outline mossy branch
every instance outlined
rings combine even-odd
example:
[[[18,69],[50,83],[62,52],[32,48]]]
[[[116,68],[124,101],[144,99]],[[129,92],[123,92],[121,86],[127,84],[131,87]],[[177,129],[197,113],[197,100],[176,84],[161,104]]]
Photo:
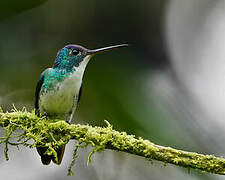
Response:
[[[205,155],[192,152],[188,152],[174,149],[169,147],[165,147],[154,144],[150,141],[142,138],[136,138],[132,135],[129,135],[125,132],[120,132],[113,130],[111,125],[107,122],[107,127],[104,128],[100,127],[94,127],[87,125],[74,124],[70,125],[64,121],[56,120],[51,120],[43,118],[39,118],[33,113],[27,112],[25,109],[21,111],[14,110],[13,112],[4,112],[0,109],[0,126],[5,129],[5,137],[0,137],[0,144],[5,144],[5,157],[8,161],[8,145],[12,145],[16,146],[23,145],[30,147],[35,147],[39,146],[48,148],[47,154],[51,155],[55,155],[56,153],[54,149],[68,143],[70,139],[74,139],[78,142],[75,145],[72,164],[69,167],[68,174],[70,175],[73,173],[71,169],[75,162],[78,148],[84,148],[91,145],[93,148],[89,155],[88,160],[89,162],[93,153],[106,149],[110,149],[124,152],[144,157],[148,159],[152,159],[168,163],[187,168],[191,168],[200,170],[211,173],[225,175],[225,159],[213,156],[214,155]],[[33,143],[28,144],[29,140],[33,140]]]

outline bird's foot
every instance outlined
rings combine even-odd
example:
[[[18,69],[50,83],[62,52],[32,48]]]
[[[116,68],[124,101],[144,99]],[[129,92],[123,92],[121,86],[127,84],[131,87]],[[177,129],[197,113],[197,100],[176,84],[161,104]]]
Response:
[[[70,126],[71,122],[70,120],[66,120],[66,121]]]

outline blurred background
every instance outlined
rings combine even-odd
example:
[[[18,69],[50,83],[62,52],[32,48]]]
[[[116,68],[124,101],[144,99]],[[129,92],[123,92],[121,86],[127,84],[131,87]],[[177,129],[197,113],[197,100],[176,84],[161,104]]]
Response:
[[[51,67],[56,56],[57,51],[64,46],[71,43],[79,44],[91,49],[122,43],[130,43],[130,47],[102,54],[93,58],[88,65],[83,80],[83,92],[79,106],[75,116],[75,121],[84,124],[104,126],[104,119],[108,120],[115,129],[146,138],[151,140],[157,144],[168,146],[189,151],[225,156],[225,35],[225,1],[221,0],[156,0],[146,0],[142,1],[134,0],[116,0],[112,1],[94,0],[69,0],[61,1],[51,0],[21,1],[11,0],[12,1],[2,0],[0,8],[0,105],[5,110],[11,110],[14,103],[18,109],[25,106],[31,111],[34,107],[34,93],[38,77],[45,68]],[[35,149],[30,149],[21,147],[19,151],[12,146],[9,151],[10,160],[6,162],[3,155],[3,147],[1,147],[0,172],[1,179],[36,180],[43,179],[87,179],[100,180],[125,179],[134,180],[138,179],[171,180],[199,180],[203,179],[212,180],[224,179],[223,176],[213,175],[178,167],[168,164],[165,168],[163,163],[155,161],[147,161],[143,158],[108,150],[102,153],[95,154],[93,158],[93,165],[86,166],[87,156],[90,149],[79,151],[79,158],[73,170],[77,173],[71,177],[66,176],[67,168],[70,163],[75,142],[71,141],[67,147],[61,167],[54,164],[43,166]],[[4,133],[1,128],[0,135]]]

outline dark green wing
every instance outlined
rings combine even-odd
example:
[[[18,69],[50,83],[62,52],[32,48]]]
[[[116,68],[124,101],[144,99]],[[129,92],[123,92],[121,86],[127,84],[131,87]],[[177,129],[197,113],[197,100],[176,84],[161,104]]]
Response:
[[[78,94],[77,103],[79,103],[81,97],[82,91],[82,83]]]
[[[41,87],[43,83],[44,79],[44,74],[45,70],[44,73],[43,71],[38,80],[38,82],[36,87],[35,96],[35,114],[39,116],[40,116],[39,107],[39,98]]]

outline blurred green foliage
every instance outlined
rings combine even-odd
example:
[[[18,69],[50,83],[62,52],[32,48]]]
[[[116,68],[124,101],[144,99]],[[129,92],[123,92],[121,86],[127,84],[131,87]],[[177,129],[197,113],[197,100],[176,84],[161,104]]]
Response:
[[[35,7],[38,6],[48,0],[36,0],[32,1],[22,0],[1,0],[0,11],[0,20],[1,20],[7,17],[15,15],[21,12]]]
[[[21,108],[26,103],[28,107],[33,108],[34,92],[37,79],[41,72],[46,68],[51,66],[58,50],[68,43],[75,43],[80,44],[89,48],[95,48],[122,43],[130,43],[131,47],[127,50],[123,49],[97,56],[90,62],[85,73],[83,93],[80,104],[77,119],[82,119],[91,124],[101,124],[105,118],[107,119],[118,128],[133,133],[144,132],[145,125],[140,123],[130,112],[131,108],[138,111],[142,110],[134,107],[139,105],[143,98],[142,93],[137,80],[141,74],[147,70],[148,64],[155,67],[160,63],[151,59],[146,45],[149,44],[148,33],[160,38],[159,27],[155,25],[148,29],[153,22],[159,24],[156,20],[159,13],[155,10],[155,7],[160,8],[163,1],[156,2],[148,1],[142,4],[133,2],[128,4],[120,1],[113,2],[97,1],[78,1],[68,0],[64,2],[58,1],[49,1],[45,5],[30,11],[24,12],[18,16],[5,19],[1,24],[0,34],[2,34],[0,45],[0,65],[3,69],[0,73],[0,80],[3,86],[0,90],[2,97],[2,103],[5,108],[10,108],[11,104],[14,103]],[[26,3],[21,0],[19,4],[13,3],[11,8],[14,13],[30,8],[43,2]],[[147,11],[151,7],[153,8],[149,15],[142,13],[141,9]],[[136,9],[136,14],[131,18],[130,14]],[[10,10],[2,7],[5,11],[10,12]],[[155,53],[153,50],[151,53],[153,57]],[[159,51],[157,47],[152,49]],[[126,12],[122,10],[126,7]],[[112,11],[112,9],[117,9],[117,11]],[[150,110],[155,108],[148,107]],[[10,4],[5,3],[6,6]]]

